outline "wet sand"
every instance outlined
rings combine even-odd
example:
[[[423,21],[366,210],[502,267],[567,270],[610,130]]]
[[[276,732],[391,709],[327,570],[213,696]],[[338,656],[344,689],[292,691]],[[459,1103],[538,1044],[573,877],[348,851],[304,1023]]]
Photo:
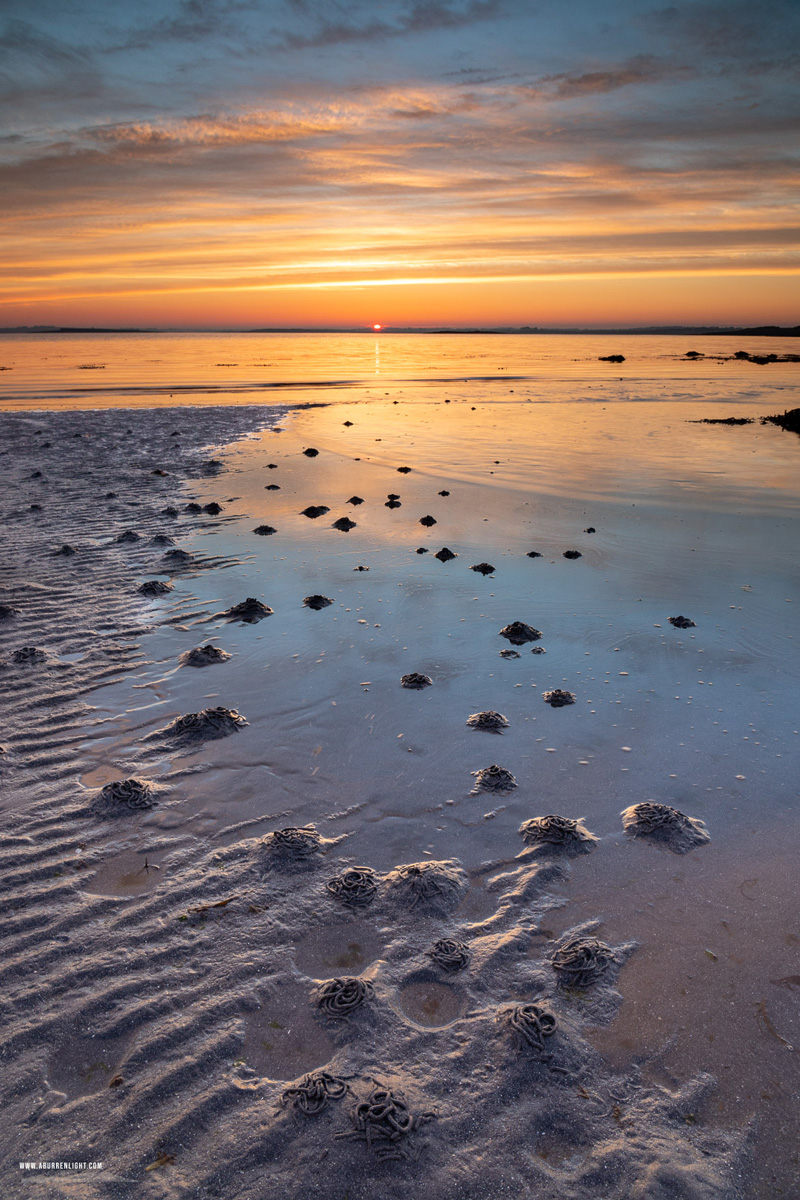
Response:
[[[799,664],[793,626],[797,445],[782,430],[691,426],[686,405],[525,404],[467,387],[375,397],[349,395],[312,410],[229,409],[5,414],[2,419],[13,490],[6,507],[4,604],[17,611],[2,619],[3,731],[6,1046],[3,1051],[8,1186],[20,1190],[20,1159],[103,1159],[95,1178],[47,1176],[48,1195],[224,1196],[306,1196],[312,1178],[330,1195],[482,1198],[487,1196],[748,1198],[792,1193],[800,935],[790,903],[798,837],[794,800]],[[705,823],[712,840],[681,853],[624,832],[620,811],[650,799]],[[548,814],[581,819],[598,840],[579,856],[522,838],[520,824]],[[574,938],[600,939],[611,957],[585,986],[566,986],[552,961]],[[333,978],[363,980],[364,1001],[342,1020],[319,1008],[320,989]],[[155,803],[110,814],[101,789],[131,777],[151,783]],[[342,1082],[312,1116],[284,1093],[319,1070]],[[375,1087],[389,1091],[408,1118],[393,1142],[367,1113]],[[167,733],[178,719],[225,708],[248,723],[215,720],[187,741]],[[375,873],[355,905],[329,883],[357,864]],[[466,945],[469,963],[453,975],[430,956],[444,937]],[[497,763],[515,776],[513,791],[476,791],[474,773]],[[516,621],[542,633],[509,660],[501,630]],[[257,621],[236,619],[236,606],[251,598],[273,611]],[[466,724],[477,713],[503,714],[501,732]],[[278,855],[269,834],[310,826]],[[513,1012],[533,1003],[548,1017],[533,1027]],[[138,589],[151,578],[174,586],[149,598]],[[553,708],[542,697],[568,691],[576,702]],[[433,682],[420,690],[400,683],[415,671]]]

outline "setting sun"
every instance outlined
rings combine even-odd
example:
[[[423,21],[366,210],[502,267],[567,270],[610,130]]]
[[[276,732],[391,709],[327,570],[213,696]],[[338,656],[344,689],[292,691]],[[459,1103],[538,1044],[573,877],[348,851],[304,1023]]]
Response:
[[[373,330],[377,332],[381,330],[383,325],[375,323],[377,324],[373,324]]]

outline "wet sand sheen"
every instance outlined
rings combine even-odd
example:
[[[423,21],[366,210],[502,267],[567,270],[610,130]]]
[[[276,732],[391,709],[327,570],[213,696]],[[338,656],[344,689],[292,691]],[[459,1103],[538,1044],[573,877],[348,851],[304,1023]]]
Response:
[[[455,1039],[467,988],[486,1006],[470,1026],[471,1056],[486,1045],[503,1072],[513,1071],[514,1053],[493,1013],[498,1003],[528,1001],[554,983],[549,960],[558,936],[600,915],[613,919],[598,935],[613,946],[659,940],[659,928],[624,900],[632,879],[641,909],[689,894],[705,898],[712,854],[718,879],[740,866],[735,854],[765,759],[752,700],[761,665],[748,642],[754,610],[761,616],[761,649],[772,669],[770,699],[758,699],[770,724],[772,755],[788,751],[789,728],[780,708],[793,680],[768,575],[770,546],[754,536],[747,555],[758,604],[741,616],[724,513],[717,516],[721,545],[711,546],[698,577],[691,538],[655,510],[636,515],[584,496],[559,502],[509,485],[477,486],[418,453],[431,412],[403,413],[404,426],[380,403],[348,454],[339,445],[345,407],[301,415],[279,440],[269,434],[233,452],[235,474],[194,484],[200,507],[222,499],[224,523],[204,529],[203,542],[234,569],[196,573],[180,595],[155,601],[168,619],[141,637],[149,662],[91,696],[113,722],[90,747],[98,765],[81,760],[88,789],[148,771],[171,782],[148,815],[124,813],[124,838],[144,819],[176,842],[152,891],[128,886],[127,851],[108,856],[116,836],[106,826],[89,835],[89,854],[106,847],[99,872],[85,889],[102,906],[125,894],[146,929],[153,919],[183,947],[168,958],[177,990],[229,949],[236,1003],[227,1005],[216,985],[204,993],[208,1041],[195,1046],[196,1061],[235,1062],[245,1089],[258,1077],[281,1082],[322,1067],[400,1073],[420,1112],[450,1077],[408,1069],[419,1053],[390,1017],[395,1004],[414,1025]],[[650,797],[707,822],[713,844],[679,858],[623,837],[620,810]],[[603,1028],[605,1053],[623,1051],[629,1032],[615,977],[596,997],[560,995],[560,1052],[569,1056],[583,1007]],[[519,824],[549,813],[584,819],[601,844],[571,865],[520,845]],[[329,841],[319,858],[248,875],[249,837],[313,821]],[[403,863],[418,864],[423,855],[445,859],[456,854],[484,885],[447,898],[446,891],[403,895],[384,876]],[[249,724],[231,738],[146,752],[146,738],[183,714],[224,709],[245,713]],[[309,980],[368,974],[375,998],[336,1029],[326,1029],[296,968]],[[353,862],[377,871],[376,907],[348,921],[324,883]],[[541,1141],[539,1158],[554,1167],[571,1159],[562,1146],[576,1145],[588,1169],[599,1132],[565,1110]],[[414,977],[434,940],[457,935],[470,946],[471,964],[463,984]],[[505,661],[498,656],[498,631],[518,618],[545,633],[548,655]],[[305,504],[325,500],[334,516],[355,487],[363,501],[357,526],[346,535],[300,515]],[[519,785],[511,793],[470,795],[472,772],[488,766],[496,743]],[[164,667],[219,632],[231,657],[224,667],[192,672]],[[268,620],[249,626],[219,618],[247,595],[272,609]],[[475,712],[501,712],[509,720],[500,744],[465,724]],[[464,410],[449,423],[454,459],[474,450]],[[385,509],[398,461],[414,465],[402,479],[403,505]],[[686,986],[688,1007],[698,991],[677,960],[661,984]],[[551,903],[568,902],[545,919],[548,938],[528,928],[534,899],[544,915]],[[541,702],[544,690],[568,689],[577,703],[554,710]],[[399,680],[416,669],[434,682],[422,691],[404,689]],[[641,967],[620,950],[620,993]],[[583,559],[563,562],[563,554],[590,524],[598,531],[581,541]],[[673,1091],[706,1061],[699,1050],[670,1085]],[[265,987],[247,984],[249,956],[258,955]],[[369,435],[397,443],[368,462]],[[431,561],[444,539],[459,556],[447,565]],[[770,998],[766,1019],[786,1033],[782,1008]],[[254,523],[269,518],[277,532],[267,540],[252,535]],[[308,613],[304,596],[332,598],[324,612]],[[694,628],[672,629],[668,616],[689,611]],[[787,755],[769,768],[779,788],[786,779]],[[199,833],[221,846],[200,863]],[[658,1014],[638,1006],[639,1037]],[[431,511],[438,524],[421,534],[416,514]],[[267,471],[279,474],[281,490],[264,494]],[[495,565],[494,579],[469,569],[484,560]],[[585,1079],[602,1080],[602,1070],[588,1056]],[[27,794],[31,822],[39,821],[39,796]],[[299,1126],[293,1144],[303,1164],[307,1146]],[[132,1054],[141,1071],[149,1052],[137,1042]],[[51,687],[55,668],[46,664],[38,686]],[[414,554],[421,537],[432,539],[427,557]],[[23,644],[51,645],[26,629]],[[547,551],[539,561],[527,558],[532,543]],[[19,762],[22,737],[14,736],[9,751]],[[690,914],[676,920],[677,945]],[[363,1160],[345,1159],[351,1179]],[[756,1076],[762,1065],[754,1060],[741,1068]],[[534,1056],[526,1070],[548,1070]],[[787,1050],[776,1041],[763,1058]],[[737,1036],[736,1013],[724,1037]],[[707,1179],[696,1195],[714,1195]],[[747,684],[749,704],[734,689]]]

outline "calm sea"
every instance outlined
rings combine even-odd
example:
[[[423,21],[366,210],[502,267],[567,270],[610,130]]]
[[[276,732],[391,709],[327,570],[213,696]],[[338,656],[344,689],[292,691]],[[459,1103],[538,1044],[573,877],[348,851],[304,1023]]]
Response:
[[[589,393],[598,385],[609,390],[609,399],[628,400],[703,398],[735,402],[786,391],[784,408],[797,403],[798,364],[757,364],[720,360],[742,349],[755,353],[799,352],[800,340],[717,336],[580,335],[392,334],[117,333],[3,335],[0,339],[0,406],[7,408],[160,405],[170,398],[174,404],[275,402],[291,390],[294,399],[320,399],[329,387],[374,391],[482,385],[482,400],[512,392],[524,398],[597,398]],[[598,361],[609,354],[624,354],[623,364]],[[686,360],[687,350],[707,355],[700,361]]]

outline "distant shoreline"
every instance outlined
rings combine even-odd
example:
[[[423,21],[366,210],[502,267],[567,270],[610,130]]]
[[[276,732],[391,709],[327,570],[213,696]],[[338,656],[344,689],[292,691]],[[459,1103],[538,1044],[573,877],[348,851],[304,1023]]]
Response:
[[[625,336],[632,335],[800,337],[800,325],[789,327],[770,325],[750,327],[690,326],[686,325],[608,328],[550,328],[523,326],[519,327],[429,328],[392,326],[376,331],[368,327],[268,327],[244,329],[184,328],[149,329],[145,328],[62,327],[38,326],[0,327],[0,334],[100,334],[117,333],[126,334],[199,333],[207,335],[217,333],[235,333],[320,334],[325,333],[346,334],[361,333],[376,336],[391,334],[516,335],[540,335]]]

